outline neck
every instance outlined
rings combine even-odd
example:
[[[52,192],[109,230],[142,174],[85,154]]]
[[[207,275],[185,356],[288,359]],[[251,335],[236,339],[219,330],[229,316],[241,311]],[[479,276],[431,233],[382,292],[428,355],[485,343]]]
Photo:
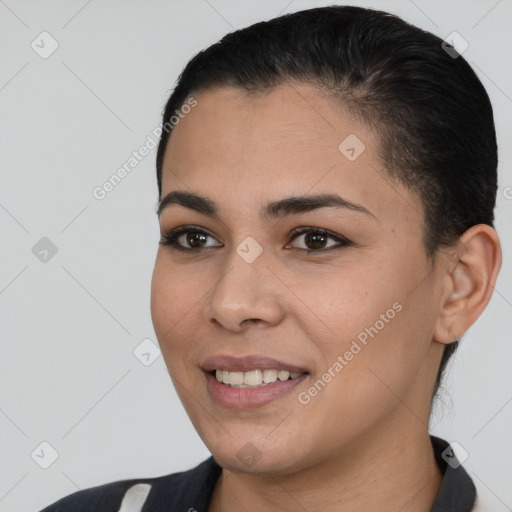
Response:
[[[378,434],[364,435],[350,443],[350,448],[320,464],[286,475],[234,473],[224,468],[220,476],[211,499],[209,512],[224,512],[237,509],[252,512],[264,510],[283,512],[301,510],[316,512],[331,510],[354,512],[362,510],[379,510],[383,512],[395,512],[399,510],[414,510],[418,512],[429,512],[438,493],[442,477],[436,462],[427,428],[418,422],[414,426],[402,424],[400,430],[382,428]]]

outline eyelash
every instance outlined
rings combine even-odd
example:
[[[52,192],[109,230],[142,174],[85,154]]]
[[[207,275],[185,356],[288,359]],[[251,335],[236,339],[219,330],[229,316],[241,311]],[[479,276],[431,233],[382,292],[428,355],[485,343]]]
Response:
[[[173,249],[185,252],[196,252],[213,248],[214,247],[210,247],[186,248],[178,244],[178,239],[182,234],[193,233],[204,235],[213,238],[210,234],[202,229],[191,226],[183,226],[174,229],[164,235],[162,235],[159,244],[165,246],[169,246]],[[307,227],[305,228],[298,228],[291,233],[291,241],[293,241],[300,236],[304,234],[312,234],[324,236],[334,241],[338,242],[339,245],[326,248],[316,249],[311,249],[293,248],[299,250],[306,251],[308,254],[314,252],[325,252],[334,249],[339,249],[353,244],[346,238],[334,234],[320,228]]]

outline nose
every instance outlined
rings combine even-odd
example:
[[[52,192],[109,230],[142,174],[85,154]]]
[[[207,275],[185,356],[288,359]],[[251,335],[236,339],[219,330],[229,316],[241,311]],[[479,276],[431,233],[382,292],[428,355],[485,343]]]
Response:
[[[234,250],[223,268],[223,273],[219,278],[212,290],[206,309],[207,320],[233,332],[240,332],[249,325],[256,323],[266,326],[276,326],[281,322],[284,316],[284,287],[281,281],[275,276],[275,272],[268,267],[264,252],[254,261],[249,264]]]

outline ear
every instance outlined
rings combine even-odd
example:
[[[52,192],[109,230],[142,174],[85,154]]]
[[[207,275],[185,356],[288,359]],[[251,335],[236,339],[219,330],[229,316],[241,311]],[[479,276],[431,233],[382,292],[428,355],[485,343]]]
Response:
[[[446,266],[446,275],[439,314],[434,333],[434,340],[444,344],[449,344],[461,337],[477,319],[490,301],[501,265],[502,259],[501,245],[496,231],[491,226],[480,224],[471,227],[461,236],[453,251],[450,251],[450,257]]]

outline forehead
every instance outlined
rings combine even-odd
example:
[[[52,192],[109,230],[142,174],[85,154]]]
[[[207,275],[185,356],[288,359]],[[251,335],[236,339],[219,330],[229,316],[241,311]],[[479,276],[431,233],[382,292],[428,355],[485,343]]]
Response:
[[[221,203],[225,200],[233,210],[242,204],[256,206],[269,199],[277,199],[284,195],[302,195],[307,193],[338,192],[358,203],[365,205],[378,216],[392,213],[410,218],[412,209],[417,224],[422,221],[420,204],[416,194],[389,180],[377,153],[378,138],[376,134],[350,116],[344,108],[313,86],[302,84],[286,84],[264,93],[251,94],[235,88],[221,88],[204,91],[194,96],[198,103],[174,128],[166,149],[162,179],[164,195],[171,190],[191,189],[209,196],[215,195]]]
[[[265,92],[250,93],[236,88],[218,88],[201,92],[196,97],[198,104],[175,128],[169,141],[169,152],[179,159],[180,153],[185,153],[188,161],[201,159],[206,151],[208,155],[224,160],[242,158],[249,154],[259,161],[283,156],[292,161],[295,154],[300,162],[307,155],[307,162],[317,162],[321,157],[338,156],[338,146],[341,136],[349,134],[355,127],[346,114],[315,87],[303,84],[286,84]],[[199,144],[201,145],[202,153],[190,151]]]

